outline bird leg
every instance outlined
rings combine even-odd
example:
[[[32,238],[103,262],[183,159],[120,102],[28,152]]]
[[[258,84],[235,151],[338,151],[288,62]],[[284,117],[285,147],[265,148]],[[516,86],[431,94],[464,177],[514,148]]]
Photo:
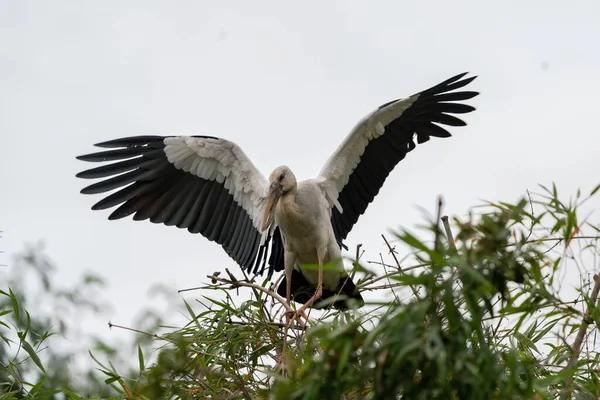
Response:
[[[284,255],[284,268],[286,280],[286,303],[288,307],[288,310],[291,310],[291,280],[294,267],[296,260],[295,253],[291,251],[286,251]],[[294,311],[287,311],[287,309],[285,313],[289,320]]]
[[[314,295],[301,307],[296,311],[296,315],[301,315],[308,319],[305,313],[305,310],[313,305],[315,301],[321,297],[322,295],[323,273],[323,268],[322,264],[319,264],[318,269],[318,281],[316,289]]]
[[[296,260],[295,253],[286,251],[284,255],[284,267],[286,278],[286,303],[289,309],[285,311],[286,321],[284,332],[282,348],[281,358],[280,362],[285,376],[286,374],[286,361],[285,363],[286,355],[286,347],[288,335],[288,331],[291,324],[295,316],[295,311],[287,311],[291,309],[291,279],[293,270]]]
[[[314,294],[301,308],[296,311],[297,314],[305,314],[304,311],[307,308],[312,306],[316,300],[322,296],[323,290],[322,292],[323,280],[323,264],[327,247],[323,246],[322,248],[317,247],[318,269],[318,277],[317,286]]]
[[[294,319],[301,316],[308,320],[308,318],[303,310],[293,311],[291,308],[291,284],[292,274],[296,261],[295,253],[290,251],[285,253],[284,259],[286,280],[286,304],[290,307],[286,310],[285,315],[287,319],[286,325],[289,327]]]

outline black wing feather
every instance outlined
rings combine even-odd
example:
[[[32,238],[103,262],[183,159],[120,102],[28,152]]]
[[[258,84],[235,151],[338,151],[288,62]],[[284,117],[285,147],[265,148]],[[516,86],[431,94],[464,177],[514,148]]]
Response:
[[[385,127],[382,135],[370,141],[361,157],[360,162],[351,174],[347,183],[340,192],[338,199],[344,213],[339,212],[337,208],[333,207],[331,220],[336,238],[341,243],[378,193],[390,172],[406,155],[416,147],[414,137],[419,144],[427,141],[432,137],[451,137],[450,133],[440,125],[455,126],[465,126],[465,122],[450,114],[465,114],[476,110],[472,106],[453,102],[471,99],[480,93],[469,91],[450,92],[471,83],[476,77],[461,79],[468,73],[462,73],[446,80],[428,89],[416,94],[417,98],[409,108]],[[399,100],[385,103],[377,109],[380,110]]]
[[[103,198],[94,205],[91,209],[100,210],[118,206],[109,216],[110,220],[125,218],[133,214],[133,220],[146,220],[185,229],[192,233],[199,233],[222,246],[228,255],[244,269],[251,273],[265,273],[265,262],[269,261],[268,275],[283,269],[283,249],[280,245],[272,247],[275,251],[268,254],[268,241],[259,249],[261,235],[253,225],[251,218],[222,184],[200,178],[187,172],[175,168],[167,159],[164,150],[164,136],[134,136],[98,143],[97,147],[111,149],[76,157],[80,160],[91,162],[112,162],[112,163],[80,172],[75,176],[85,179],[106,178],[81,190],[83,194],[98,194],[117,189],[117,191]],[[278,243],[280,239],[278,230],[269,240]],[[205,138],[218,139],[210,136],[201,136]]]

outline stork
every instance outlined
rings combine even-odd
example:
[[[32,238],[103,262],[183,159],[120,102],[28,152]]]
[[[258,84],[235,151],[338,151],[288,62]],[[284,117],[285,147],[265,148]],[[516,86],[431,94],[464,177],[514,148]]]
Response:
[[[92,210],[101,210],[120,205],[109,215],[109,221],[133,215],[133,220],[145,220],[185,229],[220,244],[229,256],[243,269],[251,273],[262,275],[284,270],[285,275],[277,291],[285,296],[288,304],[293,300],[304,305],[296,313],[303,313],[307,307],[320,308],[323,300],[334,296],[332,305],[339,309],[362,306],[364,301],[343,266],[341,250],[342,242],[379,191],[390,172],[415,147],[433,137],[445,138],[452,136],[443,126],[465,126],[465,122],[452,115],[472,112],[476,108],[459,102],[473,98],[480,93],[472,91],[456,91],[476,79],[463,73],[413,95],[385,103],[359,121],[327,161],[317,177],[299,181],[288,166],[278,166],[266,180],[238,145],[222,138],[207,136],[136,136],[107,141],[95,145],[108,150],[76,157],[88,162],[117,161],[80,172],[78,178],[109,178],[81,189],[83,194],[96,194],[119,189],[93,205]],[[335,266],[324,270],[325,263]]]

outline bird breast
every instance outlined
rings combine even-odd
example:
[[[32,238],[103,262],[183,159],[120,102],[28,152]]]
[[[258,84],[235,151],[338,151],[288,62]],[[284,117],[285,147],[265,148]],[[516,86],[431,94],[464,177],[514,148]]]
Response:
[[[322,246],[328,246],[331,240],[335,240],[331,226],[327,201],[319,188],[311,182],[304,181],[299,183],[296,190],[282,196],[276,210],[276,220],[284,238],[286,247],[304,259],[301,263],[317,263],[316,254],[316,248]]]

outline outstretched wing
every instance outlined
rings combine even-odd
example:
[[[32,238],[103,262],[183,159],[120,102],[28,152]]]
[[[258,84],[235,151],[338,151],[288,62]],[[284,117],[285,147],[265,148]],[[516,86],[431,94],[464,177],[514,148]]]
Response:
[[[332,208],[331,222],[338,242],[344,240],[354,225],[378,193],[388,175],[398,163],[415,147],[414,136],[419,144],[427,141],[432,137],[446,138],[452,135],[441,125],[456,126],[463,126],[467,123],[449,114],[463,114],[473,111],[474,107],[457,102],[470,99],[480,94],[472,91],[453,91],[465,86],[476,78],[474,77],[462,79],[467,73],[463,73],[453,77],[437,85],[409,97],[389,102],[381,106],[361,120],[353,129],[326,163],[316,180],[326,195]]]
[[[110,220],[123,218],[133,214],[133,220],[145,220],[185,229],[192,233],[199,233],[211,241],[219,243],[231,258],[248,272],[263,274],[269,251],[269,243],[273,242],[275,254],[271,254],[269,273],[282,268],[283,255],[278,231],[271,230],[263,234],[259,229],[268,186],[268,182],[236,143],[219,138],[206,136],[137,136],[102,142],[95,146],[112,149],[76,157],[80,160],[92,162],[113,162],[106,165],[80,172],[76,177],[88,179],[107,178],[80,190],[84,194],[96,194],[118,189],[95,204],[92,210],[100,210],[118,206],[109,216]]]

